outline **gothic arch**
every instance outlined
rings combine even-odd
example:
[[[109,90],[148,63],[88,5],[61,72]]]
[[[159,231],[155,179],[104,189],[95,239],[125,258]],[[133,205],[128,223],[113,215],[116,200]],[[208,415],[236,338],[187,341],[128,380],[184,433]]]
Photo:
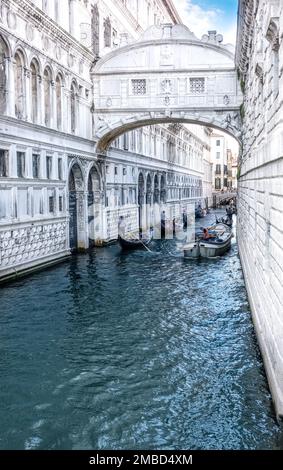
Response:
[[[62,130],[62,124],[63,118],[62,120],[63,100],[63,88],[64,84],[63,77],[61,73],[62,72],[58,72],[56,76],[55,82],[56,100],[56,120],[57,128],[58,130]]]
[[[44,69],[43,75],[43,79],[44,101],[44,122],[47,127],[50,127],[51,123],[52,115],[52,92],[53,76],[51,67],[48,64]]]
[[[10,47],[8,42],[1,34],[0,37],[0,114],[4,114],[6,112],[7,104],[7,65],[6,60],[10,55]]]
[[[15,51],[13,60],[14,76],[15,105],[15,116],[19,119],[25,119],[25,91],[26,69],[26,65],[27,63],[25,54],[21,48],[17,47]]]
[[[30,65],[30,71],[31,73],[30,77],[31,99],[31,118],[33,123],[37,123],[38,122],[39,114],[39,105],[40,101],[39,90],[40,65],[40,63],[36,57],[35,57],[31,60]]]
[[[84,168],[83,167],[79,159],[75,156],[74,157],[69,163],[68,172],[68,177],[70,177],[70,175],[74,168],[75,168],[76,175],[78,176],[77,181],[82,180],[84,188],[85,186],[85,181],[86,181]],[[79,188],[77,184],[76,189],[77,191]],[[80,187],[81,189],[81,185],[79,185]]]
[[[84,173],[77,159],[74,159],[69,166],[68,185],[68,193],[69,197],[68,201],[69,217],[69,239],[70,249],[74,250],[86,247],[85,236],[86,229],[85,226],[84,198],[85,186]]]
[[[92,164],[88,172],[88,231],[89,245],[90,247],[94,245],[96,240],[100,237],[101,209],[102,211],[101,202],[101,176],[99,171],[96,165]]]

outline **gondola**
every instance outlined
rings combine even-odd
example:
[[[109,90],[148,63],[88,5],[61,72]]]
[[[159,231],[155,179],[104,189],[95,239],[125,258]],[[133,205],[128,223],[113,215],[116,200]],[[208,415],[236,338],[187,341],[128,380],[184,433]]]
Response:
[[[132,239],[128,238],[124,238],[119,235],[118,237],[118,241],[120,246],[123,250],[133,250],[137,249],[146,248],[149,243],[151,242],[151,238],[141,239],[136,238]]]

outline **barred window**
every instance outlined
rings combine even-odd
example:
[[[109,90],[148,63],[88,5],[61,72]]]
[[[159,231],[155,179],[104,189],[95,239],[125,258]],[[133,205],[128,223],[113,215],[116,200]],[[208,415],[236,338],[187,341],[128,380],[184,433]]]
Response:
[[[17,175],[18,177],[23,178],[25,173],[25,153],[23,152],[17,152]]]
[[[8,168],[8,151],[2,150],[0,150],[0,177],[7,177],[8,175],[7,166]]]
[[[53,213],[54,211],[54,198],[53,196],[49,196],[49,213]]]
[[[146,80],[144,79],[133,79],[131,80],[132,84],[132,94],[137,95],[145,95],[146,93]]]
[[[47,179],[51,179],[52,169],[52,158],[51,156],[47,156],[46,159],[46,177]]]
[[[63,197],[61,196],[59,196],[59,211],[62,212],[63,210]]]
[[[200,94],[205,92],[205,79],[203,78],[190,78],[190,93],[195,94]]]
[[[32,155],[33,174],[33,178],[39,178],[39,171],[40,159],[39,155],[35,154]]]

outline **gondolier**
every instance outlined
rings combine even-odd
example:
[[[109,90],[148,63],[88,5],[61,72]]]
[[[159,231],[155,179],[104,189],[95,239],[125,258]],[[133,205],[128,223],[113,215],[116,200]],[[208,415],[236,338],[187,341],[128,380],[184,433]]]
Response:
[[[126,226],[124,218],[124,216],[120,216],[118,223],[118,234],[120,237],[124,237],[125,236]]]

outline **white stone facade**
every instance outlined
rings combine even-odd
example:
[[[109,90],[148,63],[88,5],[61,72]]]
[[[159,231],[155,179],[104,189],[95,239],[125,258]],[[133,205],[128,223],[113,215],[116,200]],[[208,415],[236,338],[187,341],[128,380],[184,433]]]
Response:
[[[241,161],[241,176],[239,182],[239,192],[238,211],[239,215],[238,232],[239,247],[255,325],[273,396],[277,414],[283,417],[283,150],[283,108],[282,104],[283,98],[283,0],[240,0],[237,57],[237,64],[245,96],[245,100],[242,109],[243,125],[243,149]]]
[[[180,127],[153,126],[120,138],[119,148],[113,144],[106,157],[95,155],[97,123],[94,117],[95,105],[92,92],[93,78],[90,74],[97,56],[101,57],[127,42],[136,40],[148,26],[166,23],[175,23],[181,21],[171,0],[152,0],[146,3],[141,0],[101,0],[97,1],[69,0],[0,0],[0,275],[2,279],[46,263],[52,263],[69,255],[71,246],[84,249],[94,242],[98,244],[116,238],[118,216],[125,214],[129,230],[137,229],[139,222],[139,179],[143,178],[146,189],[143,194],[143,203],[149,202],[150,210],[141,215],[146,226],[157,221],[160,215],[156,210],[158,199],[167,210],[168,218],[178,215],[188,202],[202,200],[204,171],[203,160],[204,150],[207,146],[207,135],[203,139]]]

